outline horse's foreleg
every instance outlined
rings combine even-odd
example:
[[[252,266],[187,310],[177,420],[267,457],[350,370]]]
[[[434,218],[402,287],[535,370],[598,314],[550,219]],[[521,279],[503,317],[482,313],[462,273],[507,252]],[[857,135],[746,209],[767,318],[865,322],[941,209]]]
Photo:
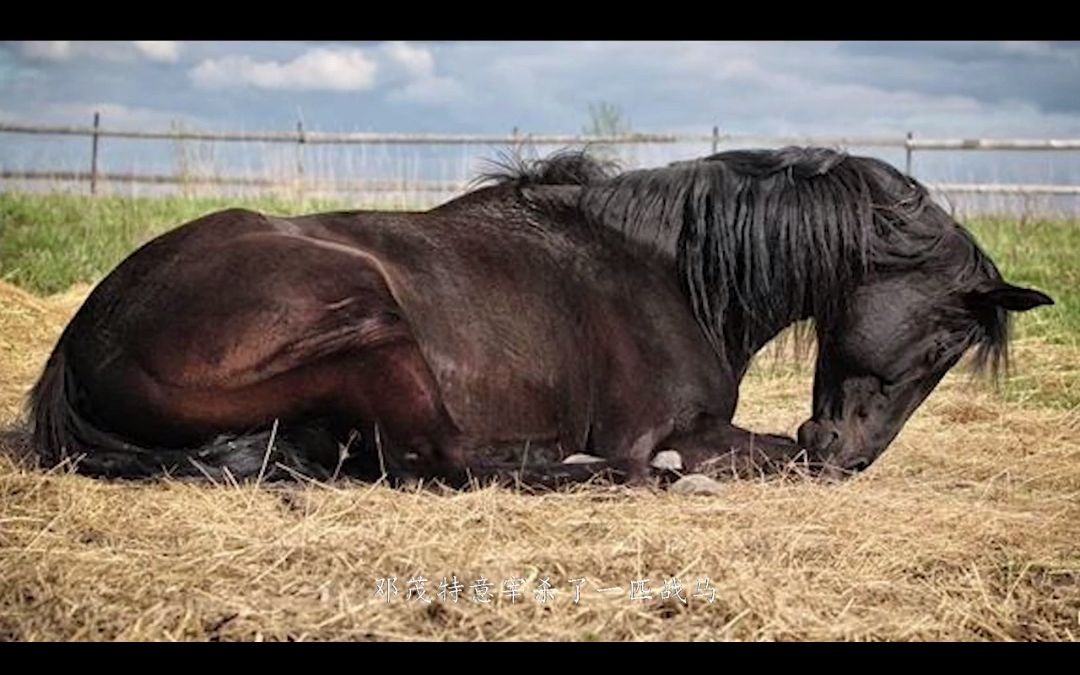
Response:
[[[596,480],[619,483],[625,482],[627,471],[604,461],[581,463],[565,463],[557,462],[525,464],[493,461],[475,457],[466,460],[464,464],[448,468],[438,477],[454,487],[462,488],[472,485],[488,485],[493,484],[508,487],[555,489],[575,484],[581,484]]]
[[[623,443],[605,453],[605,458],[578,455],[579,461],[552,461],[514,462],[493,460],[481,452],[466,452],[455,453],[461,462],[460,467],[465,473],[467,479],[492,482],[510,486],[553,488],[589,482],[596,479],[626,485],[638,485],[646,483],[650,478],[649,461],[659,440],[670,434],[673,425],[669,420],[647,429],[642,433],[627,437]],[[460,482],[461,475],[460,470],[457,474]]]
[[[800,465],[811,468],[814,462],[793,438],[772,434],[759,434],[719,420],[698,423],[694,428],[672,434],[658,445],[658,450],[673,450],[679,453],[682,465],[681,473],[703,473],[716,476],[750,477],[781,472]]]

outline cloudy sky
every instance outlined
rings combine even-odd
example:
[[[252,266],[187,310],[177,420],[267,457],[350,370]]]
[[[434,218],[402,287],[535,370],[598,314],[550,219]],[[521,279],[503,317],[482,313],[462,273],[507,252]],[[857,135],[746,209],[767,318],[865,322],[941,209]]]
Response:
[[[229,130],[293,130],[301,119],[306,130],[456,133],[581,133],[588,124],[591,104],[615,104],[634,131],[708,134],[714,125],[731,135],[810,135],[956,137],[1080,137],[1080,42],[196,42],[51,42],[0,42],[0,121],[88,125],[99,110],[104,128],[166,129],[178,122],[190,128]],[[106,139],[98,163],[104,172],[172,173],[189,170],[288,178],[302,169],[308,177],[342,180],[381,178],[465,182],[499,151],[488,146],[353,146],[146,142]],[[924,181],[1080,184],[1080,152],[919,152],[912,173]],[[90,149],[86,138],[0,134],[0,170],[87,170]],[[623,166],[655,166],[708,153],[708,143],[620,147]],[[903,151],[885,148],[851,148],[904,166]]]
[[[86,124],[97,109],[108,127],[166,128],[173,120],[204,128],[287,129],[301,117],[308,129],[501,133],[517,127],[525,131],[575,133],[587,122],[589,103],[602,101],[618,105],[635,130],[707,132],[714,124],[731,133],[780,134],[894,134],[913,130],[919,135],[1080,136],[1080,43],[998,42],[457,42],[417,43],[191,42],[51,42],[0,43],[0,120]]]

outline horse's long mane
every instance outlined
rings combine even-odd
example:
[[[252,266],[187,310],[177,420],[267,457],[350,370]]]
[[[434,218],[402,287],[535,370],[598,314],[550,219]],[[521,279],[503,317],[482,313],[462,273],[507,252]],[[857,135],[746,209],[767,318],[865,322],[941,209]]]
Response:
[[[849,293],[869,272],[929,268],[947,263],[954,272],[950,287],[941,289],[943,295],[970,290],[981,281],[1001,278],[995,266],[966,231],[935,203],[924,186],[883,161],[822,148],[791,147],[778,150],[736,150],[660,168],[637,170],[611,176],[612,167],[581,152],[561,152],[546,159],[507,166],[497,180],[522,186],[579,185],[578,207],[589,222],[609,227],[674,256],[679,276],[700,324],[714,344],[744,349],[771,336],[770,332],[808,317],[826,329],[843,306]],[[1007,313],[1002,310],[989,314],[958,348],[977,346],[976,368],[1005,359],[1008,331]],[[959,235],[967,255],[958,267],[956,258],[943,255],[948,239]]]

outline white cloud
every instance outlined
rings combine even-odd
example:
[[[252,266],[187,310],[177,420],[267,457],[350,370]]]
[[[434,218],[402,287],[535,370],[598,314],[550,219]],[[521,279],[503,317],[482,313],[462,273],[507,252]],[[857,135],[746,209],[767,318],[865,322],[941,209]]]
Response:
[[[374,87],[377,65],[362,50],[353,48],[345,49],[317,48],[308,51],[290,61],[258,61],[246,55],[234,55],[205,60],[190,71],[189,76],[196,86],[213,89],[235,86],[250,86],[263,89],[290,90],[359,91]]]
[[[72,43],[69,41],[24,41],[19,44],[19,50],[22,55],[31,59],[54,61],[59,61],[67,59],[70,56]]]
[[[431,77],[434,73],[435,64],[433,55],[425,48],[412,45],[405,42],[394,41],[385,43],[381,47],[381,51],[392,64],[398,66],[410,76],[416,78],[422,78]]]
[[[178,59],[180,44],[173,41],[136,41],[128,42],[106,41],[24,41],[16,44],[20,53],[26,59],[42,61],[69,61],[81,57],[96,60],[116,62],[130,62],[139,56],[155,61],[174,62]]]
[[[180,44],[174,41],[133,41],[134,47],[143,55],[147,58],[154,61],[173,62],[178,61]]]
[[[444,105],[463,100],[466,88],[454,77],[435,75],[435,59],[431,51],[427,48],[399,41],[392,41],[381,44],[378,51],[380,63],[385,71],[385,79],[395,83],[395,87],[387,94],[387,100],[396,103],[416,103],[430,105]]]
[[[100,113],[101,126],[110,129],[126,128],[130,129],[153,130],[167,129],[174,121],[197,127],[207,127],[206,120],[180,112],[140,106],[132,106],[111,102],[69,102],[44,105],[27,112],[0,110],[0,118],[10,122],[85,125],[91,125],[94,113]]]
[[[409,102],[427,104],[445,104],[462,100],[465,96],[465,88],[453,78],[440,76],[432,76],[416,80],[390,93],[387,99],[397,102]]]

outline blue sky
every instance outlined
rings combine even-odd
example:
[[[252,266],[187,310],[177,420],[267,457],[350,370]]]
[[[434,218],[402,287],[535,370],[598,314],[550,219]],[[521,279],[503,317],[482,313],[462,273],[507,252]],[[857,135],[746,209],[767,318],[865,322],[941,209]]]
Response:
[[[707,134],[715,124],[728,134],[901,136],[910,130],[920,137],[1080,137],[1080,42],[76,42],[0,42],[0,121],[89,125],[96,110],[107,128],[165,129],[174,123],[205,129],[292,130],[302,118],[306,130],[477,133],[581,133],[588,122],[590,103],[616,104],[633,131]],[[464,180],[483,168],[478,162],[494,154],[492,147],[310,146],[303,148],[247,144],[192,144],[188,147],[108,139],[102,145],[101,166],[106,171],[176,172],[181,163],[200,162],[226,173],[288,175],[301,162],[312,176]],[[918,152],[912,173],[929,182],[1080,183],[1080,153],[946,153]],[[89,155],[86,138],[0,135],[0,169],[86,169]],[[654,166],[707,153],[708,145],[626,147],[624,166]],[[867,149],[862,150],[902,166],[902,151]]]
[[[505,132],[516,126],[532,132],[579,132],[587,120],[589,102],[604,101],[618,105],[636,130],[705,132],[714,124],[731,133],[917,133],[921,135],[1080,136],[1080,43],[1000,42],[464,42],[417,43],[203,42],[25,42],[0,44],[0,120],[83,123],[98,109],[109,126],[166,127],[174,120],[205,128],[292,128],[301,116],[307,128],[329,130]]]

